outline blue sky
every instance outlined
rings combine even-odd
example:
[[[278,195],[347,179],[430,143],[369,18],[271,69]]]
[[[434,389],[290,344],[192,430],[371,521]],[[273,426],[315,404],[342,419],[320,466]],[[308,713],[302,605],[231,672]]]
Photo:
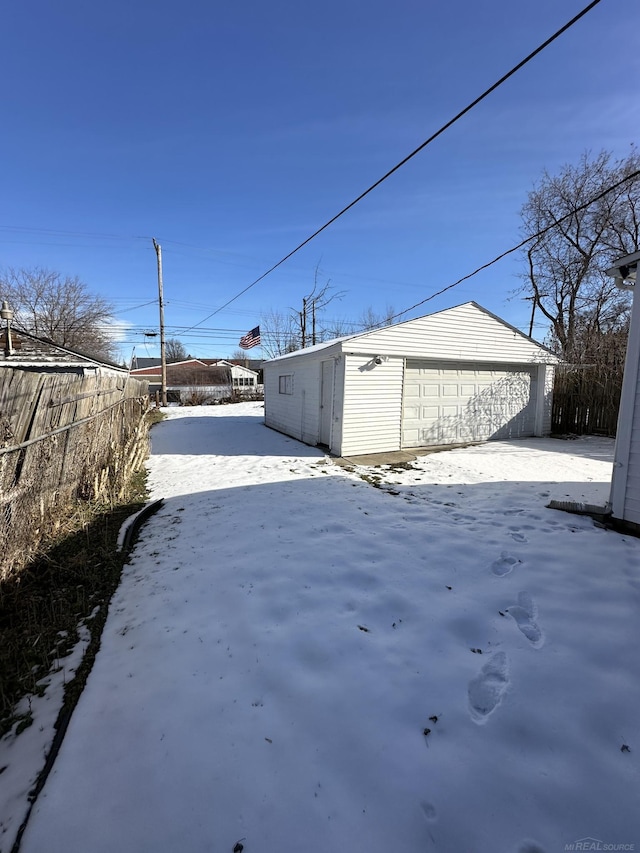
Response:
[[[101,5],[73,0],[23,0],[4,6],[0,39],[3,131],[0,135],[0,268],[44,266],[84,280],[93,291],[113,301],[121,328],[123,357],[158,353],[144,333],[158,328],[157,283],[153,236],[163,247],[166,328],[195,356],[228,356],[266,312],[296,309],[313,285],[315,271],[345,296],[328,307],[326,318],[356,321],[364,309],[403,311],[520,241],[519,210],[543,170],[577,162],[582,152],[606,149],[625,157],[640,128],[640,4],[635,0],[603,0],[565,35],[278,270],[187,335],[179,330],[199,323],[283,257],[579,11],[587,0],[450,0],[446,2],[326,0],[322,5],[283,1],[238,3],[117,0]],[[404,317],[418,316],[472,299],[527,331],[531,306],[516,295],[522,263],[513,256]]]

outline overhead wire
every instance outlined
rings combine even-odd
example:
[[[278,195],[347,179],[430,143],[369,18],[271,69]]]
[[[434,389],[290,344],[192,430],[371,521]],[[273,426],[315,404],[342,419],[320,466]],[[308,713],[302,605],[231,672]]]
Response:
[[[226,302],[197,323],[185,330],[186,331],[196,328],[246,293],[278,268],[356,205],[381,184],[485,99],[575,24],[602,1],[593,0],[589,4],[512,68],[441,127],[370,186],[275,264]]]
[[[549,224],[498,255],[491,260],[482,264],[471,272],[466,274],[452,283],[434,292],[424,299],[384,319],[385,324],[397,319],[456,287],[499,262],[506,257],[523,248],[528,244],[536,240],[597,202],[629,181],[640,177],[640,169],[631,172],[607,187],[563,216],[554,220]],[[237,330],[221,329],[206,327],[200,329],[198,335],[207,332],[223,333]],[[193,327],[180,331],[181,327],[173,327],[182,335],[192,331]],[[348,325],[359,325],[350,321],[346,321]]]
[[[29,233],[59,235],[82,237],[94,237],[114,239],[137,240],[149,241],[149,238],[138,235],[131,235],[115,234],[96,232],[83,232],[42,228],[35,228],[24,226],[17,226],[0,224],[0,231],[13,231],[21,233]]]
[[[471,272],[406,309],[392,316],[387,320],[394,320],[412,311],[435,298],[454,288],[495,264],[499,261],[549,232],[580,212],[592,205],[628,181],[640,177],[640,170],[635,170],[582,204],[576,207],[568,213],[523,240],[516,245],[503,252],[491,260],[483,264]]]

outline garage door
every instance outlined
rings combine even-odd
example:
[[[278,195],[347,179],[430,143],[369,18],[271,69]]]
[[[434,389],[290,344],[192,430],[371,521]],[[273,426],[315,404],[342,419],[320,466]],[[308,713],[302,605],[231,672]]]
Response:
[[[535,369],[516,365],[441,363],[436,364],[415,360],[407,360],[404,379],[402,447],[414,447],[520,437],[533,435],[535,426]]]

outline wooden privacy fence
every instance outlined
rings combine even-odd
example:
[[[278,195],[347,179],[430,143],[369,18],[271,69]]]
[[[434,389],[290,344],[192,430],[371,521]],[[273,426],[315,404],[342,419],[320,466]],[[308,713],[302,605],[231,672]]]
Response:
[[[622,384],[622,370],[605,366],[587,366],[583,367],[561,366],[556,369],[553,394],[552,417],[552,434],[594,435],[615,436]]]
[[[148,449],[148,430],[144,416],[148,408],[147,383],[121,375],[101,375],[51,374],[6,368],[0,368],[0,580],[19,569],[37,549],[45,535],[56,529],[70,504],[77,499],[116,499],[122,492],[130,474],[141,466]]]

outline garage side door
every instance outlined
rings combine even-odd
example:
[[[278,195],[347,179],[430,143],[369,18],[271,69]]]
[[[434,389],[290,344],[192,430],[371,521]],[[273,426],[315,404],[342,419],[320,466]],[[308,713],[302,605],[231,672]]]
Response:
[[[529,436],[534,435],[535,419],[535,369],[518,366],[487,364],[462,365],[458,363],[433,363],[407,359],[405,370],[403,397],[402,447],[414,447]]]

